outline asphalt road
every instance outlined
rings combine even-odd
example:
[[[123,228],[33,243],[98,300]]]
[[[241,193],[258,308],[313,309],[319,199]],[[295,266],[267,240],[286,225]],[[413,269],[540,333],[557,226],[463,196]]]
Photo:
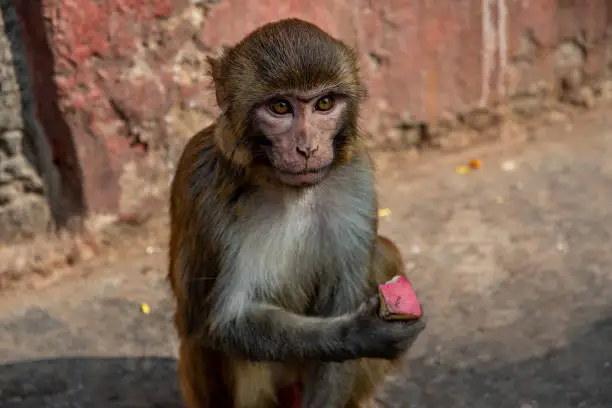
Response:
[[[398,153],[380,159],[381,205],[392,212],[382,220],[381,230],[398,241],[404,252],[412,281],[429,314],[430,324],[411,352],[405,372],[382,397],[388,407],[443,408],[519,408],[612,407],[612,366],[612,191],[612,120],[604,118],[584,129],[575,129],[571,135],[552,134],[542,140],[514,145],[496,145],[449,157],[430,157],[416,167]],[[176,344],[170,321],[169,291],[163,279],[165,261],[163,252],[116,262],[86,277],[75,276],[46,289],[6,296],[0,300],[0,408],[80,407],[101,408],[181,407],[174,373]],[[482,160],[483,168],[466,175],[455,174],[455,167],[475,155]],[[148,302],[152,312],[143,315],[138,304]]]

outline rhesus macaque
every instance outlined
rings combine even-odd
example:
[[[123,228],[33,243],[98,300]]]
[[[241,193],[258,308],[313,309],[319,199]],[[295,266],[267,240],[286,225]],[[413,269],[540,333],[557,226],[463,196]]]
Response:
[[[221,114],[216,123],[196,134],[187,144],[180,158],[171,191],[171,228],[169,277],[176,300],[175,324],[180,338],[179,377],[184,398],[189,408],[280,408],[279,389],[301,383],[301,407],[342,408],[362,406],[391,365],[408,349],[425,327],[425,318],[409,323],[384,321],[378,317],[377,285],[404,271],[402,259],[393,242],[378,235],[377,203],[371,161],[364,147],[357,125],[358,108],[366,93],[358,72],[355,52],[314,25],[297,19],[286,19],[262,26],[216,59],[208,59]]]

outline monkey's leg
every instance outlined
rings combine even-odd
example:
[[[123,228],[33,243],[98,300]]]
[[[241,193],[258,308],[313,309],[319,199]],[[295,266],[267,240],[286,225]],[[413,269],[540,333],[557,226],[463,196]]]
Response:
[[[306,372],[306,378],[301,406],[303,408],[344,408],[350,399],[354,388],[359,363],[356,360],[339,363],[313,363]]]
[[[370,283],[375,291],[378,290],[377,286],[391,279],[396,275],[405,275],[405,266],[400,252],[396,245],[388,238],[379,235],[376,240],[375,246],[372,259],[372,264],[369,277]]]
[[[199,353],[197,348],[182,340],[180,345],[178,367],[179,379],[181,391],[185,404],[190,408],[212,408],[208,399],[206,384],[201,384],[205,375],[202,365],[198,362],[204,357]]]
[[[196,342],[192,342],[182,339],[180,345],[179,353],[178,370],[180,387],[184,402],[188,408],[202,408],[231,407],[231,397],[224,376],[223,364],[227,364],[221,356],[209,350],[203,348]]]
[[[231,375],[233,379],[233,386],[234,404],[232,408],[278,408],[277,396],[271,368],[269,364],[261,362],[251,362],[235,360],[231,362]]]
[[[401,359],[386,361],[387,360],[361,359],[359,364],[352,394],[351,399],[344,408],[371,408],[378,407],[373,400],[376,394],[400,365]]]

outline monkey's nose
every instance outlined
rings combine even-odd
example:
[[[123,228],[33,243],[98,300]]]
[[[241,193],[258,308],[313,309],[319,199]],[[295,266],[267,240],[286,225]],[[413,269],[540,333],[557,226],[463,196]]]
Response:
[[[296,149],[299,154],[303,156],[307,159],[311,157],[318,149],[318,146],[297,146]]]

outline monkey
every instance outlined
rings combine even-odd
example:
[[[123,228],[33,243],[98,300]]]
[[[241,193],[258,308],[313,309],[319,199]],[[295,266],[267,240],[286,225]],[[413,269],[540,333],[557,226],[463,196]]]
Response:
[[[298,386],[301,408],[362,408],[387,373],[394,368],[425,328],[426,317],[409,323],[383,321],[378,315],[377,286],[405,270],[399,250],[391,240],[378,234],[378,205],[374,182],[374,166],[358,126],[359,107],[368,92],[360,77],[356,51],[309,21],[291,18],[266,23],[207,61],[220,113],[216,121],[189,139],[180,155],[170,189],[170,230],[168,278],[176,304],[174,323],[179,339],[178,374],[183,400],[189,408],[287,408],[292,401],[283,401],[280,390]]]

